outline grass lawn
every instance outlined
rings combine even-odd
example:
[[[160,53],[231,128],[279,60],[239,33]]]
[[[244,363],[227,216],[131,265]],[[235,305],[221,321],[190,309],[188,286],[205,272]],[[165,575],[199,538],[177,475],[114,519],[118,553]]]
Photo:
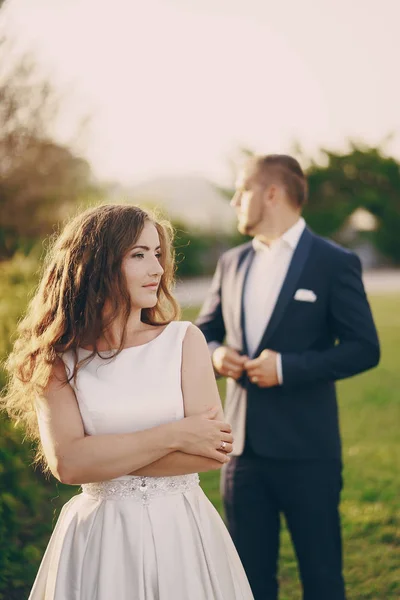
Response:
[[[382,359],[378,368],[362,375],[340,382],[338,386],[344,454],[344,486],[341,506],[343,530],[345,573],[349,600],[396,600],[400,598],[400,388],[399,352],[400,348],[400,299],[398,295],[371,296],[372,308],[379,332],[382,348]],[[297,600],[301,598],[296,562],[286,528],[283,532],[280,562],[281,600]],[[218,509],[222,512],[218,489],[218,473],[211,472],[202,476],[203,488]],[[191,320],[195,317],[197,309],[185,311],[184,317]],[[221,396],[224,397],[224,384],[221,383]]]
[[[345,573],[349,600],[400,600],[400,455],[400,376],[399,361],[400,339],[400,297],[393,295],[371,297],[371,304],[379,331],[382,347],[382,359],[379,368],[339,384],[341,423],[344,451],[344,488],[342,496],[342,512],[344,547]],[[280,568],[281,592],[280,600],[299,600],[301,596],[295,559],[286,529],[283,529]],[[49,505],[49,514],[52,513],[54,523],[63,502],[76,493],[77,489],[54,482],[51,486],[54,490]],[[201,476],[204,490],[221,513],[222,509],[219,493],[219,472],[211,472]],[[184,311],[183,319],[193,320],[197,313],[197,308]],[[224,398],[224,381],[220,381],[221,398]],[[36,561],[43,550],[38,547]]]

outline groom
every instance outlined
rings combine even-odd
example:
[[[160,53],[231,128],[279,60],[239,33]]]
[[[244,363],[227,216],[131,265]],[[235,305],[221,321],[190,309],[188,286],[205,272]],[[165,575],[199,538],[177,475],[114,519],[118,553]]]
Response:
[[[294,158],[283,154],[250,158],[237,182],[237,189],[231,203],[237,212],[239,231],[253,237],[252,241],[232,249],[220,257],[211,288],[197,322],[207,339],[216,373],[228,377],[225,416],[232,425],[235,442],[232,457],[225,470],[223,483],[225,508],[231,533],[247,573],[256,600],[276,600],[278,596],[277,568],[281,512],[285,517],[297,556],[303,587],[303,600],[344,600],[345,596],[343,576],[339,505],[342,477],[341,451],[335,381],[360,373],[377,365],[380,355],[378,338],[362,282],[360,261],[355,254],[312,233],[300,215],[307,198],[307,184],[300,165]]]

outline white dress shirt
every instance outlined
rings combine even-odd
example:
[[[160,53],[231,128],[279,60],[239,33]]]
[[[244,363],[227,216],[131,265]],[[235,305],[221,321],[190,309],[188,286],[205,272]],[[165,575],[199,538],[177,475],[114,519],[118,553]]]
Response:
[[[271,317],[284,281],[295,249],[306,225],[302,217],[278,239],[274,241],[268,246],[256,238],[253,239],[253,246],[255,250],[255,255],[247,277],[244,296],[245,333],[250,357],[254,357],[255,353]],[[277,362],[278,383],[283,384],[281,357],[278,353]]]

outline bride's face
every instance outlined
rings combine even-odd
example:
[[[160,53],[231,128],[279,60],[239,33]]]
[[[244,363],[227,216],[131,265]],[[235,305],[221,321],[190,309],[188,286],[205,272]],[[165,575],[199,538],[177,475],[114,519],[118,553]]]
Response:
[[[123,259],[122,264],[122,270],[125,276],[127,285],[131,299],[132,308],[151,308],[157,304],[157,291],[160,283],[161,277],[164,271],[160,263],[161,250],[158,232],[154,224],[150,222],[146,222],[142,232],[135,244],[127,253]]]

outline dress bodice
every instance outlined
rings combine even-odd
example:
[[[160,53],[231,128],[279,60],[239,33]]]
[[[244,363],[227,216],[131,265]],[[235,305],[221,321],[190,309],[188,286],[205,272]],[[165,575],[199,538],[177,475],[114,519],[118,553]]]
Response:
[[[96,356],[88,363],[79,369],[76,380],[70,382],[76,395],[85,430],[88,435],[122,433],[131,433],[184,418],[184,408],[181,381],[182,342],[190,322],[173,321],[154,339],[142,345],[126,348],[113,358],[114,351],[101,352],[101,356]],[[73,368],[73,352],[67,352],[62,356],[68,372]],[[89,350],[79,348],[77,359],[81,360],[90,354]]]

